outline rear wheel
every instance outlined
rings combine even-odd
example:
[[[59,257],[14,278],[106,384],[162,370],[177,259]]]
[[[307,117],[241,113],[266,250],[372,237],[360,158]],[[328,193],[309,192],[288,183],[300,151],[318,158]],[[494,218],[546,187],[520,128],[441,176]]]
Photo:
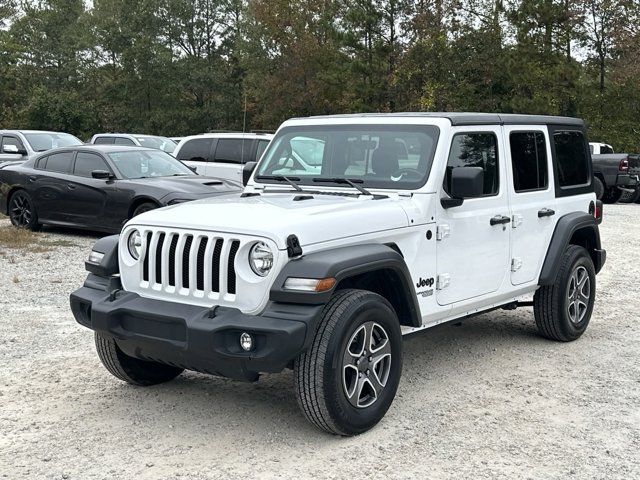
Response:
[[[113,339],[104,337],[96,332],[95,337],[96,350],[101,361],[107,370],[113,375],[119,379],[131,384],[141,386],[148,386],[166,382],[172,380],[183,372],[183,369],[162,364],[156,362],[140,360],[129,356],[122,352]]]
[[[9,216],[12,224],[19,228],[25,228],[34,231],[41,229],[41,225],[38,221],[38,216],[33,202],[29,194],[26,191],[20,190],[11,195],[9,202]]]
[[[295,386],[298,402],[307,419],[322,430],[339,435],[355,435],[369,430],[381,420],[393,401],[400,379],[402,367],[402,342],[399,321],[392,307],[383,297],[371,292],[360,290],[345,290],[337,292],[325,308],[310,348],[297,359],[294,365]]]
[[[640,188],[638,188],[630,192],[628,191],[624,191],[621,196],[619,200],[620,203],[636,203],[639,199],[640,201]]]
[[[602,200],[605,192],[605,190],[603,182],[598,177],[594,177],[594,188],[596,196],[598,200]]]
[[[158,208],[158,205],[152,202],[146,202],[137,206],[134,210],[132,216],[132,218],[137,216],[148,211]]]
[[[596,287],[595,269],[591,258],[587,250],[580,246],[570,245],[565,252],[559,271],[553,284],[539,288],[534,296],[534,315],[539,332],[548,339],[566,342],[575,340],[583,334],[589,323],[595,299]]]
[[[622,195],[622,191],[616,187],[613,187],[606,190],[602,199],[603,203],[612,204],[617,203],[620,199]]]

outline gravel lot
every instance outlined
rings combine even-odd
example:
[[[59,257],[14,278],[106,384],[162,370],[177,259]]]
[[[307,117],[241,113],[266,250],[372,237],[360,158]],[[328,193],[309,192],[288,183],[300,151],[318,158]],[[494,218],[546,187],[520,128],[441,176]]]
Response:
[[[640,329],[638,322],[640,245],[640,207],[633,205],[607,206],[601,234],[609,259],[598,279],[598,298],[589,329],[581,339],[571,344],[552,343],[537,336],[531,310],[497,311],[465,321],[461,326],[445,325],[405,342],[404,372],[396,400],[384,420],[374,430],[357,438],[336,438],[317,431],[303,419],[294,398],[291,372],[265,376],[256,384],[239,383],[187,372],[169,384],[140,389],[117,381],[101,366],[94,350],[92,332],[76,324],[68,308],[68,294],[84,280],[83,262],[97,236],[80,232],[48,229],[38,236],[50,246],[31,252],[0,248],[0,478],[124,478],[359,478],[555,478],[624,479],[640,478]],[[8,220],[2,219],[0,228],[8,228]]]

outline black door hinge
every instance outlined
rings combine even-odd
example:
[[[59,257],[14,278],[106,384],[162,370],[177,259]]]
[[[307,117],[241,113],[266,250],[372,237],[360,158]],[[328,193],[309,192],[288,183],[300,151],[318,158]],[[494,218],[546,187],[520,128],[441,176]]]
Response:
[[[288,256],[291,258],[301,256],[303,252],[300,244],[298,239],[296,235],[293,234],[288,236],[286,241],[287,247]]]

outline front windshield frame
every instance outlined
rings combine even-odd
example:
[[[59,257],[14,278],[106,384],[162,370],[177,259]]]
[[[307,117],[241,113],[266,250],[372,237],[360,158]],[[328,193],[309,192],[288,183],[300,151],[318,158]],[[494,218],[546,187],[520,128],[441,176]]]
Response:
[[[363,180],[358,184],[368,189],[399,190],[416,190],[424,186],[429,178],[441,132],[440,127],[435,124],[396,124],[359,123],[355,124],[294,125],[281,128],[271,141],[256,169],[254,182],[259,185],[278,185],[283,186],[282,182],[268,179],[263,177],[269,175],[294,177],[296,184],[303,186],[310,186],[326,188],[351,188],[337,184],[313,182],[313,178],[345,178]],[[353,175],[346,173],[341,175],[317,173],[300,175],[294,172],[288,173],[277,172],[269,173],[268,168],[273,156],[278,154],[278,150],[282,151],[281,142],[296,134],[302,137],[327,135],[326,141],[330,143],[332,134],[349,134],[351,131],[353,135],[366,134],[373,136],[386,133],[424,134],[424,141],[430,141],[429,150],[417,155],[425,155],[425,158],[419,158],[421,178],[407,179],[396,181],[390,179],[374,179],[369,177],[370,160],[365,160],[365,175]],[[374,148],[364,155],[373,155]]]
[[[54,148],[69,147],[80,145],[84,145],[82,141],[73,135],[61,132],[28,132],[30,133],[22,133],[34,152],[43,152]],[[50,143],[52,145],[47,148],[35,148],[43,146],[37,142],[44,138],[48,138],[52,139]],[[57,143],[55,145],[53,139],[55,139]],[[64,142],[59,143],[60,139]]]
[[[176,147],[177,147],[177,143],[167,137],[148,135],[136,135],[134,136],[142,146],[148,148],[152,148],[163,151],[170,154],[174,152]],[[151,145],[146,145],[147,141]]]
[[[133,149],[129,150],[123,150],[110,152],[106,154],[114,168],[123,179],[134,180],[148,178],[163,178],[175,176],[196,176],[197,174],[186,165],[169,154],[161,150],[151,149]],[[148,163],[149,160],[157,159],[168,162],[175,169],[172,171],[167,171],[161,175],[144,175],[143,169],[140,167],[140,175],[130,175],[122,162],[126,161],[124,157],[129,155],[133,156],[136,155],[141,156],[136,160],[141,161],[144,157]]]

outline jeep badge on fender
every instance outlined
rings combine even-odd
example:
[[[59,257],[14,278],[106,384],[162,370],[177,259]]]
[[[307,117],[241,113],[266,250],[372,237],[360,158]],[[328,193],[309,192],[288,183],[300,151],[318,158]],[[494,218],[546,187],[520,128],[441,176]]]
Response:
[[[357,435],[374,427],[390,408],[400,381],[403,361],[402,336],[499,307],[534,306],[532,315],[542,336],[561,342],[575,340],[586,331],[594,306],[597,276],[606,259],[599,235],[602,207],[594,196],[592,170],[584,122],[574,118],[518,115],[451,113],[401,114],[324,116],[288,120],[280,127],[258,164],[246,163],[243,174],[246,185],[243,193],[184,203],[143,213],[127,222],[119,235],[98,240],[88,258],[86,284],[71,295],[71,307],[77,322],[95,331],[96,350],[107,371],[127,383],[143,386],[169,381],[188,369],[240,380],[257,381],[261,373],[293,369],[294,390],[304,416],[321,430],[340,435]],[[533,295],[533,302],[519,303],[523,297]],[[420,276],[431,269],[433,277]]]

